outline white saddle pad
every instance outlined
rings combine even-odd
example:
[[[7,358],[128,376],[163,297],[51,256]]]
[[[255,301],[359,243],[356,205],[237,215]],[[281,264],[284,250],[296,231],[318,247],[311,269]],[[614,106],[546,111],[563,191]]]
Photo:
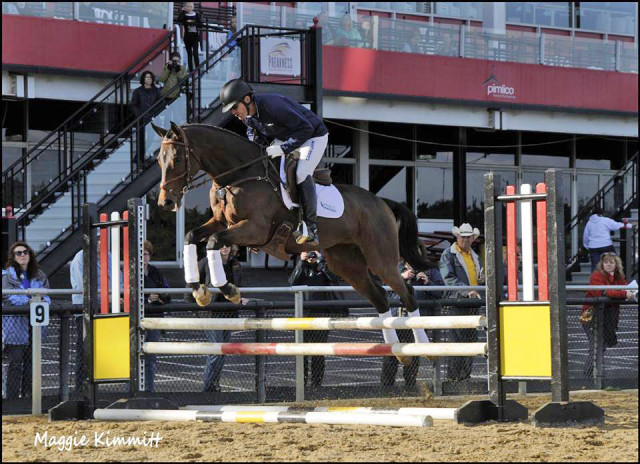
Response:
[[[344,211],[344,201],[342,196],[338,190],[334,185],[326,186],[315,184],[317,196],[317,216],[327,218],[340,218]],[[280,186],[284,203],[289,210],[299,206],[299,204],[293,203],[285,187],[281,184]],[[280,171],[280,175],[283,182],[286,182],[286,176],[284,170],[284,162],[285,158],[281,156]]]

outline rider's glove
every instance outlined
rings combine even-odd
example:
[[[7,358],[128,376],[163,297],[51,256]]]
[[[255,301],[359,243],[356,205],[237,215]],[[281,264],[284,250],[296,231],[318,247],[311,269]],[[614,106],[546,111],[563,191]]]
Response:
[[[267,147],[266,152],[269,157],[274,158],[280,157],[284,155],[284,153],[280,146],[274,145]]]

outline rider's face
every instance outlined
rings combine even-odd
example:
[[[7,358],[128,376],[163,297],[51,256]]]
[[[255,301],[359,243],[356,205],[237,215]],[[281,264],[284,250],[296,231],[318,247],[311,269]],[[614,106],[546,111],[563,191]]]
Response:
[[[232,115],[242,121],[244,119],[249,115],[247,110],[247,106],[239,102],[231,109],[231,111]],[[250,102],[250,97],[246,96],[245,95],[244,100],[247,104]]]

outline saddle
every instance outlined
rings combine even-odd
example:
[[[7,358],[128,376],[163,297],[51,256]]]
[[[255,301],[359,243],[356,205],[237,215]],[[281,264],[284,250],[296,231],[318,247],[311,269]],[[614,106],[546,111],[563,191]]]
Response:
[[[299,159],[299,152],[295,151],[285,160],[286,188],[291,198],[294,203],[299,203],[296,175],[297,164]],[[315,183],[325,186],[332,185],[332,181],[330,169],[323,168],[314,170],[312,177]]]
[[[272,227],[275,231],[267,244],[255,248],[263,251],[279,259],[286,261],[290,259],[290,255],[286,253],[285,248],[286,243],[296,227],[292,221],[285,221],[279,224],[273,223]],[[299,158],[299,151],[295,150],[285,159],[286,188],[293,202],[298,204],[298,191],[296,177],[296,171]],[[315,183],[326,186],[332,185],[332,181],[330,169],[315,169],[312,176]]]

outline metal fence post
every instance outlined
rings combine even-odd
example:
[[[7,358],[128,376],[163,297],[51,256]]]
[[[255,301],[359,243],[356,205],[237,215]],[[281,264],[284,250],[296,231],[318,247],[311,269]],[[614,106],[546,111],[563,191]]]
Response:
[[[544,40],[544,34],[541,30],[539,37],[539,45],[538,64],[544,64],[545,62],[544,57],[545,53]]]
[[[303,402],[305,398],[304,383],[304,356],[296,356],[295,367],[296,365],[296,376],[295,380],[296,386],[296,402]],[[294,315],[297,319],[303,317],[303,291],[295,291],[295,309]],[[295,330],[295,343],[303,343],[303,330]]]

